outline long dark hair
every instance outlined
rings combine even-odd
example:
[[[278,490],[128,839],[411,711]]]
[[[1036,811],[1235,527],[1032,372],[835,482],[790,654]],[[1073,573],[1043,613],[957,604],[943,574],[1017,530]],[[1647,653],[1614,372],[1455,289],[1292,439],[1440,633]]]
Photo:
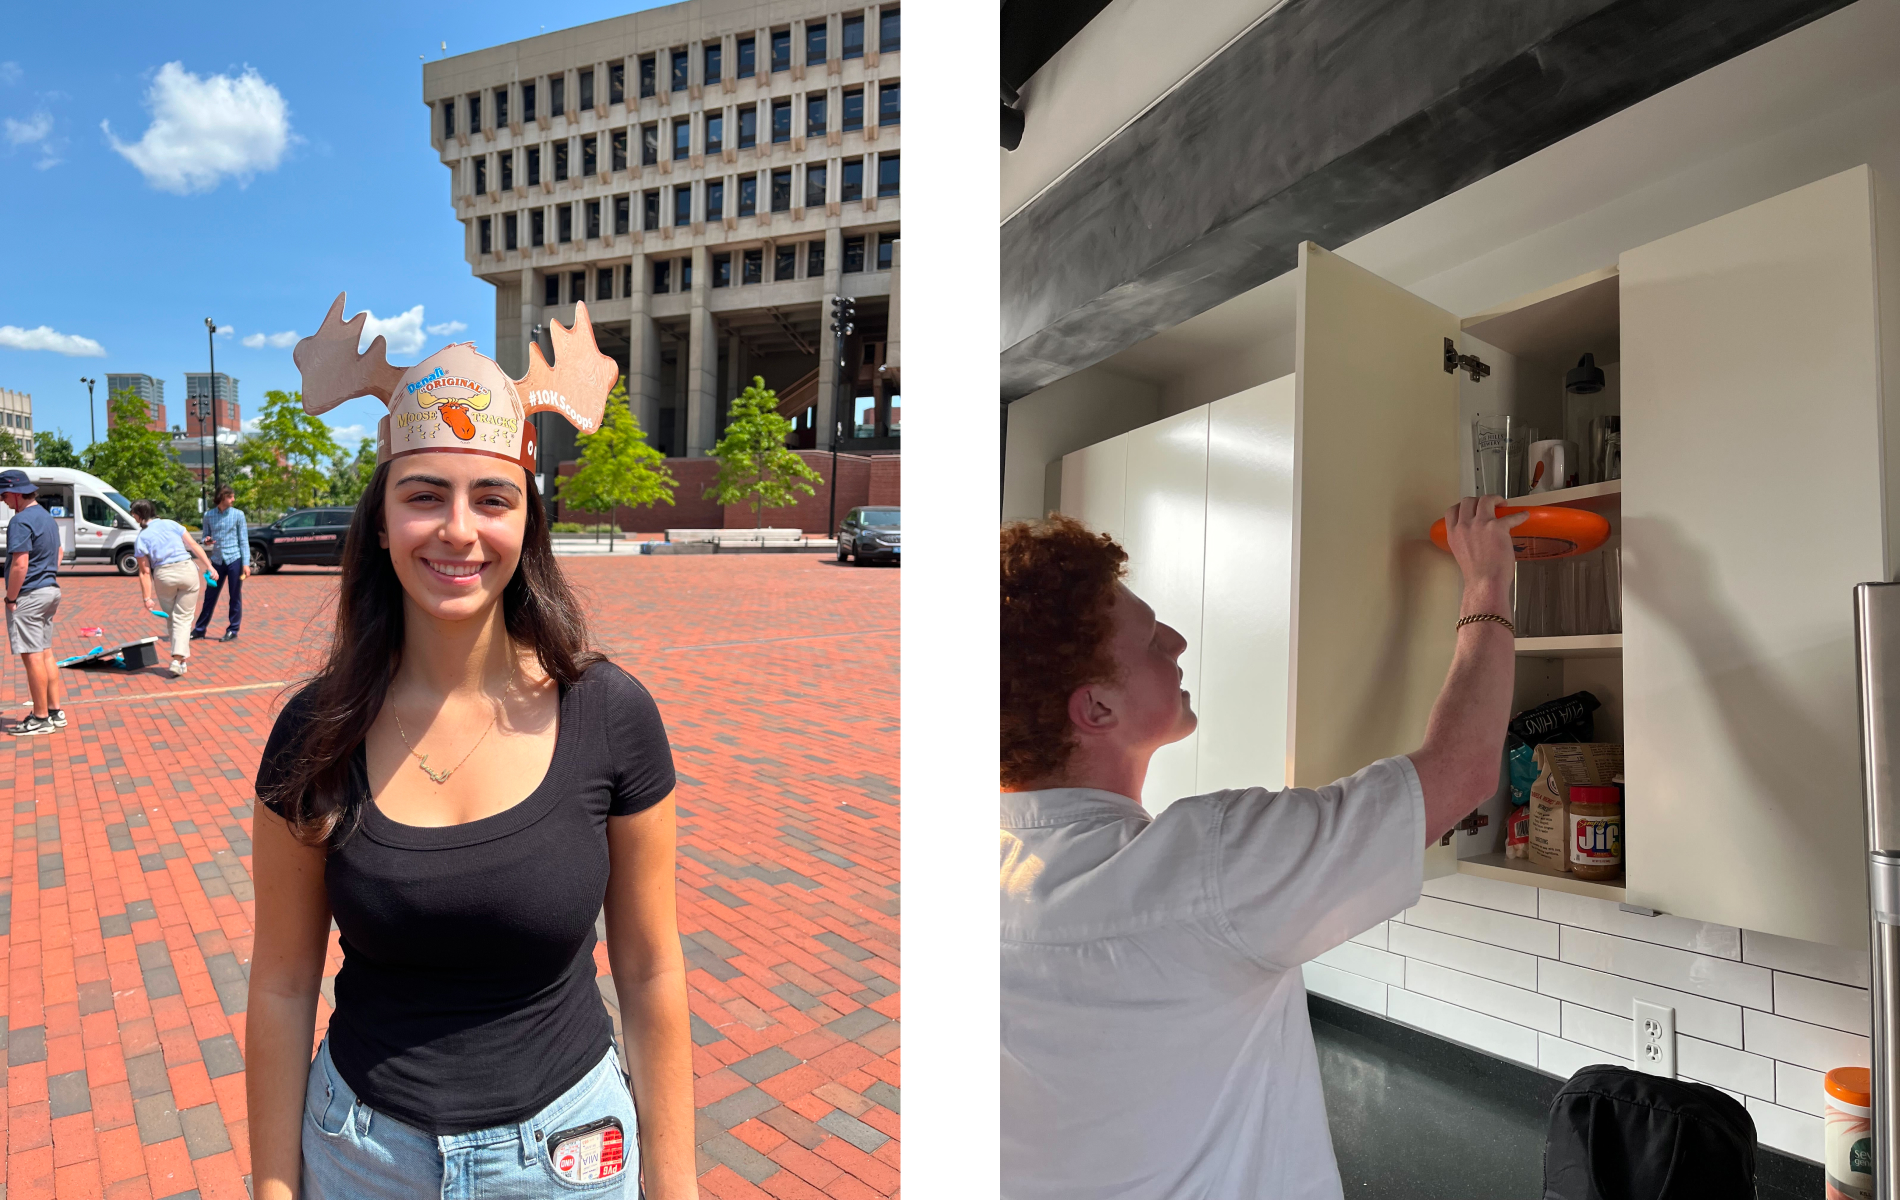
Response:
[[[352,785],[353,755],[378,716],[399,665],[404,642],[404,592],[387,551],[380,544],[390,463],[377,466],[356,508],[344,545],[335,630],[325,665],[291,702],[302,710],[300,726],[286,749],[289,760],[271,799],[281,800],[291,832],[308,846],[335,846],[358,826],[365,798]],[[526,496],[527,521],[519,564],[501,596],[506,632],[515,644],[532,648],[543,671],[565,687],[577,683],[586,667],[604,657],[590,650],[584,616],[553,555],[548,518],[538,495]]]

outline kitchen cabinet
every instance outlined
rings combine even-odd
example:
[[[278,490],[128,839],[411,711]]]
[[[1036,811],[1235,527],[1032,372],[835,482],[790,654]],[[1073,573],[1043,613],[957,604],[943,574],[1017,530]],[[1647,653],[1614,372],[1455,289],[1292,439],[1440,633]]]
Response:
[[[1486,805],[1489,824],[1428,851],[1428,875],[1458,870],[1605,898],[1677,915],[1812,941],[1864,946],[1866,918],[1851,585],[1894,578],[1900,559],[1900,203],[1863,166],[1624,252],[1614,265],[1461,320],[1313,245],[1300,251],[1296,374],[1065,457],[1062,509],[1122,538],[1131,551],[1131,585],[1194,641],[1198,737],[1152,778],[1144,804],[1223,787],[1323,784],[1376,758],[1415,749],[1450,657],[1459,595],[1455,566],[1425,540],[1425,529],[1471,484],[1470,425],[1476,413],[1504,413],[1586,445],[1581,415],[1560,408],[1563,372],[1588,351],[1604,366],[1622,419],[1623,476],[1538,495],[1534,502],[1589,507],[1607,516],[1621,561],[1620,628],[1568,629],[1519,638],[1518,708],[1585,688],[1598,695],[1597,738],[1626,744],[1625,878],[1587,883],[1502,855],[1503,794]],[[1479,380],[1444,370],[1444,339],[1492,369]]]

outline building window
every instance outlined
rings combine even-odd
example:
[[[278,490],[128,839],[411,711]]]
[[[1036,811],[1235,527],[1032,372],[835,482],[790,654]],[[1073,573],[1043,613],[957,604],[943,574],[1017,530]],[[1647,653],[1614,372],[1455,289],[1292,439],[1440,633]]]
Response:
[[[714,288],[721,288],[729,286],[731,281],[731,254],[722,252],[713,255],[711,262],[712,271],[710,285]]]
[[[623,129],[615,129],[611,135],[611,170],[618,171],[627,169],[627,131]]]
[[[844,131],[857,131],[863,129],[864,113],[864,93],[862,87],[844,90],[842,97],[842,127]]]
[[[894,81],[880,83],[878,92],[879,102],[879,126],[894,126],[900,124],[901,99],[899,82]]]
[[[663,294],[670,291],[671,262],[667,260],[660,260],[653,263],[653,292]]]
[[[827,196],[827,165],[823,163],[811,163],[806,169],[805,207],[817,207],[821,208],[825,205]]]
[[[584,296],[587,274],[585,270],[575,271],[569,273],[568,304],[584,301]]]
[[[487,188],[487,163],[486,156],[476,157],[473,166],[474,194],[478,196],[485,195]]]
[[[806,105],[806,138],[820,138],[825,135],[827,124],[827,98],[824,92],[808,94]]]
[[[757,143],[757,105],[746,105],[738,110],[738,145],[739,149],[754,148]]]
[[[718,154],[723,151],[723,114],[717,113],[706,114],[705,154],[710,155]]]
[[[646,55],[639,58],[638,68],[639,97],[644,98],[653,97],[656,93],[656,59],[654,55]]]
[[[609,104],[619,104],[625,101],[625,64],[623,60],[608,64]]]
[[[595,108],[595,77],[593,69],[589,68],[580,71],[578,76],[579,90],[579,106],[582,112]]]
[[[532,247],[542,247],[545,243],[545,210],[537,208],[530,211],[530,243]]]
[[[737,215],[741,217],[755,216],[757,211],[757,175],[749,173],[738,178],[738,204]]]
[[[537,119],[536,112],[536,84],[532,82],[523,82],[521,86],[523,117],[524,122],[533,122]]]
[[[614,197],[614,209],[613,228],[616,235],[630,233],[631,219],[631,198],[628,194]]]
[[[644,167],[658,164],[659,127],[656,122],[641,127],[641,162]]]
[[[791,63],[791,36],[789,28],[770,32],[771,71],[775,73],[789,70]]]
[[[896,154],[885,154],[878,157],[877,178],[877,193],[879,197],[899,195],[900,156]]]
[[[526,150],[528,184],[533,187],[541,182],[541,155],[539,146],[530,146]]]
[[[633,268],[631,264],[625,264],[621,267],[622,287],[622,295],[630,298],[634,289],[634,283]]]
[[[757,284],[762,282],[763,252],[761,248],[752,248],[743,251],[740,283],[745,284]]]
[[[570,243],[573,239],[573,205],[561,205],[556,208],[558,236],[558,241],[563,244]]]
[[[596,301],[612,300],[613,296],[613,288],[614,274],[612,268],[598,268],[596,272]]]
[[[692,262],[690,258],[681,258],[679,262],[680,287],[682,291],[692,289],[693,283]]]
[[[596,136],[590,136],[582,139],[582,176],[592,176],[598,172],[598,155],[597,150],[598,142]]]
[[[492,217],[482,217],[479,221],[479,252],[485,255],[492,252]]]
[[[771,122],[772,140],[775,144],[789,141],[791,134],[791,101],[786,99],[772,101],[771,112]]]
[[[723,49],[721,43],[713,42],[705,45],[703,62],[704,84],[709,87],[722,81],[723,77]]]
[[[901,47],[901,33],[900,11],[894,7],[886,7],[880,11],[879,28],[880,28],[879,47],[881,53],[890,53],[899,51]]]
[[[601,238],[601,206],[598,199],[585,201],[585,220],[586,238]]]
[[[661,192],[657,189],[645,191],[643,199],[643,230],[655,230],[661,227]]]
[[[565,139],[561,139],[553,144],[553,159],[554,181],[559,182],[565,181],[568,177],[569,155],[569,142]]]
[[[500,184],[501,190],[506,191],[514,187],[514,156],[512,150],[499,154],[500,178]]]
[[[519,226],[517,213],[504,214],[503,223],[504,249],[508,251],[517,251],[519,244]]]
[[[562,117],[565,112],[565,76],[562,74],[549,76],[550,90],[550,117]]]
[[[751,36],[737,38],[735,46],[736,54],[736,78],[753,78],[756,68],[756,57],[755,38]]]
[[[876,269],[881,270],[891,270],[893,263],[894,245],[900,236],[895,232],[887,232],[878,234],[876,257]]]
[[[706,203],[705,219],[709,222],[724,220],[724,180],[710,180],[705,183]]]
[[[788,211],[791,207],[792,173],[790,168],[774,169],[771,174],[771,211],[776,212]]]
[[[508,107],[509,93],[506,87],[494,89],[494,101],[495,121],[498,128],[506,127],[508,123]]]
[[[670,60],[670,90],[675,92],[687,90],[689,84],[689,54],[684,48],[671,51]]]
[[[844,17],[842,22],[841,57],[847,59],[862,58],[864,51],[864,18],[862,14]]]
[[[481,132],[481,98],[478,93],[467,97],[469,113],[469,132],[472,134]]]
[[[817,239],[806,244],[806,274],[808,278],[820,278],[825,272],[825,243],[823,239]]]
[[[455,136],[455,105],[453,100],[442,102],[443,132],[444,139]]]
[[[841,200],[846,202],[863,199],[863,160],[859,158],[843,160],[841,178]]]
[[[690,225],[692,220],[692,197],[690,185],[679,185],[674,188],[675,211],[674,218],[674,226],[683,226]]]
[[[781,244],[775,248],[774,267],[774,281],[789,281],[796,277],[796,249],[794,245]]]
[[[559,305],[559,276],[554,274],[544,276],[543,307],[553,307]]]
[[[863,272],[865,265],[865,239],[862,235],[843,238],[843,256],[841,269],[845,273],[854,273]]]
[[[691,117],[675,118],[672,126],[673,142],[672,156],[675,161],[686,159],[690,153],[691,129]]]
[[[828,24],[826,19],[806,21],[806,40],[807,65],[819,65],[827,62],[827,46]]]

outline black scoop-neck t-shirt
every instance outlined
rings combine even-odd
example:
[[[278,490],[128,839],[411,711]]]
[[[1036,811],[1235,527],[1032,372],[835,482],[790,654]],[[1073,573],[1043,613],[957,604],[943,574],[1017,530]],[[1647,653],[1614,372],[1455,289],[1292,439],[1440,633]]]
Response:
[[[492,816],[450,827],[416,827],[391,821],[370,801],[363,749],[355,750],[353,776],[363,808],[362,824],[326,855],[325,883],[343,954],[327,1036],[336,1069],[364,1104],[434,1136],[458,1134],[526,1120],[595,1068],[611,1047],[611,1024],[596,984],[595,929],[610,874],[605,819],[649,809],[674,790],[675,776],[663,722],[647,689],[619,667],[601,661],[561,694],[556,745],[545,777],[525,800]],[[260,797],[271,797],[295,734],[310,717],[302,692],[285,706],[265,747],[256,783]]]

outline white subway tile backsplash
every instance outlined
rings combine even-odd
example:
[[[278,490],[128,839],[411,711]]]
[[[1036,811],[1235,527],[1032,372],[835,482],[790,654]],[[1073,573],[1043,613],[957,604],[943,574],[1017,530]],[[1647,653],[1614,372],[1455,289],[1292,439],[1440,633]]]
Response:
[[[1608,1064],[1627,1068],[1631,1066],[1630,1059],[1546,1034],[1538,1034],[1538,1069],[1566,1080],[1584,1066],[1595,1064]]]
[[[1823,1073],[1836,1067],[1870,1065],[1870,1038],[1793,1020],[1773,1014],[1749,1010],[1744,1012],[1744,1049]]]
[[[1387,993],[1387,1015],[1393,1019],[1496,1056],[1513,1060],[1534,1067],[1537,1062],[1537,1033],[1526,1027],[1394,986]]]
[[[1562,925],[1560,958],[1566,963],[1609,972],[1724,1001],[1765,1010],[1772,1008],[1772,975],[1766,968]]]
[[[1533,918],[1506,913],[1492,909],[1424,896],[1415,906],[1404,913],[1406,923],[1508,948],[1529,954],[1557,957],[1559,926]]]
[[[1778,1105],[1817,1116],[1824,1116],[1825,1096],[1824,1074],[1789,1063],[1776,1062],[1776,1094],[1774,1098]]]
[[[1348,941],[1317,956],[1314,961],[1337,969],[1346,971],[1387,984],[1402,985],[1404,981],[1405,959],[1381,950]]]
[[[1715,1086],[1768,1100],[1775,1099],[1775,1062],[1769,1058],[1683,1035],[1679,1031],[1676,1040],[1678,1074]]]
[[[1636,999],[1675,1008],[1678,1031],[1735,1047],[1742,1046],[1741,1007],[1605,972],[1548,959],[1538,959],[1538,989],[1541,993],[1618,1015],[1629,1016]]]
[[[1308,962],[1301,967],[1307,991],[1383,1016],[1387,1014],[1386,985],[1371,979],[1314,962]]]
[[[1743,932],[1743,960],[1777,970],[1819,978],[1846,985],[1864,988],[1872,986],[1868,951],[1808,942],[1749,930]]]
[[[1521,884],[1474,875],[1452,874],[1426,881],[1422,888],[1424,895],[1495,909],[1528,917],[1538,917],[1538,889]]]
[[[1553,998],[1420,960],[1405,960],[1405,989],[1495,1016],[1551,1034],[1560,1033],[1560,1003]]]
[[[1383,950],[1388,949],[1388,922],[1383,921],[1349,940],[1355,943]]]
[[[1774,1011],[1783,1016],[1866,1036],[1871,1035],[1871,998],[1868,990],[1778,971],[1774,979]]]
[[[1745,1103],[1749,1113],[1756,1125],[1757,1139],[1763,1145],[1816,1162],[1823,1159],[1823,1123],[1821,1119],[1749,1096]]]
[[[1741,931],[1737,929],[1668,915],[1643,916],[1623,911],[1612,901],[1549,890],[1539,892],[1539,915],[1543,919],[1701,954],[1736,960],[1742,958]]]
[[[1538,987],[1538,964],[1542,961],[1533,955],[1413,925],[1391,923],[1388,930],[1388,949],[1393,953],[1474,974],[1527,989]],[[1739,1044],[1739,1016],[1736,1039]]]
[[[1631,1053],[1633,1043],[1632,1018],[1620,1017],[1583,1006],[1566,1003],[1562,1007],[1562,1035],[1565,1039],[1586,1045],[1605,1053],[1625,1056]]]

